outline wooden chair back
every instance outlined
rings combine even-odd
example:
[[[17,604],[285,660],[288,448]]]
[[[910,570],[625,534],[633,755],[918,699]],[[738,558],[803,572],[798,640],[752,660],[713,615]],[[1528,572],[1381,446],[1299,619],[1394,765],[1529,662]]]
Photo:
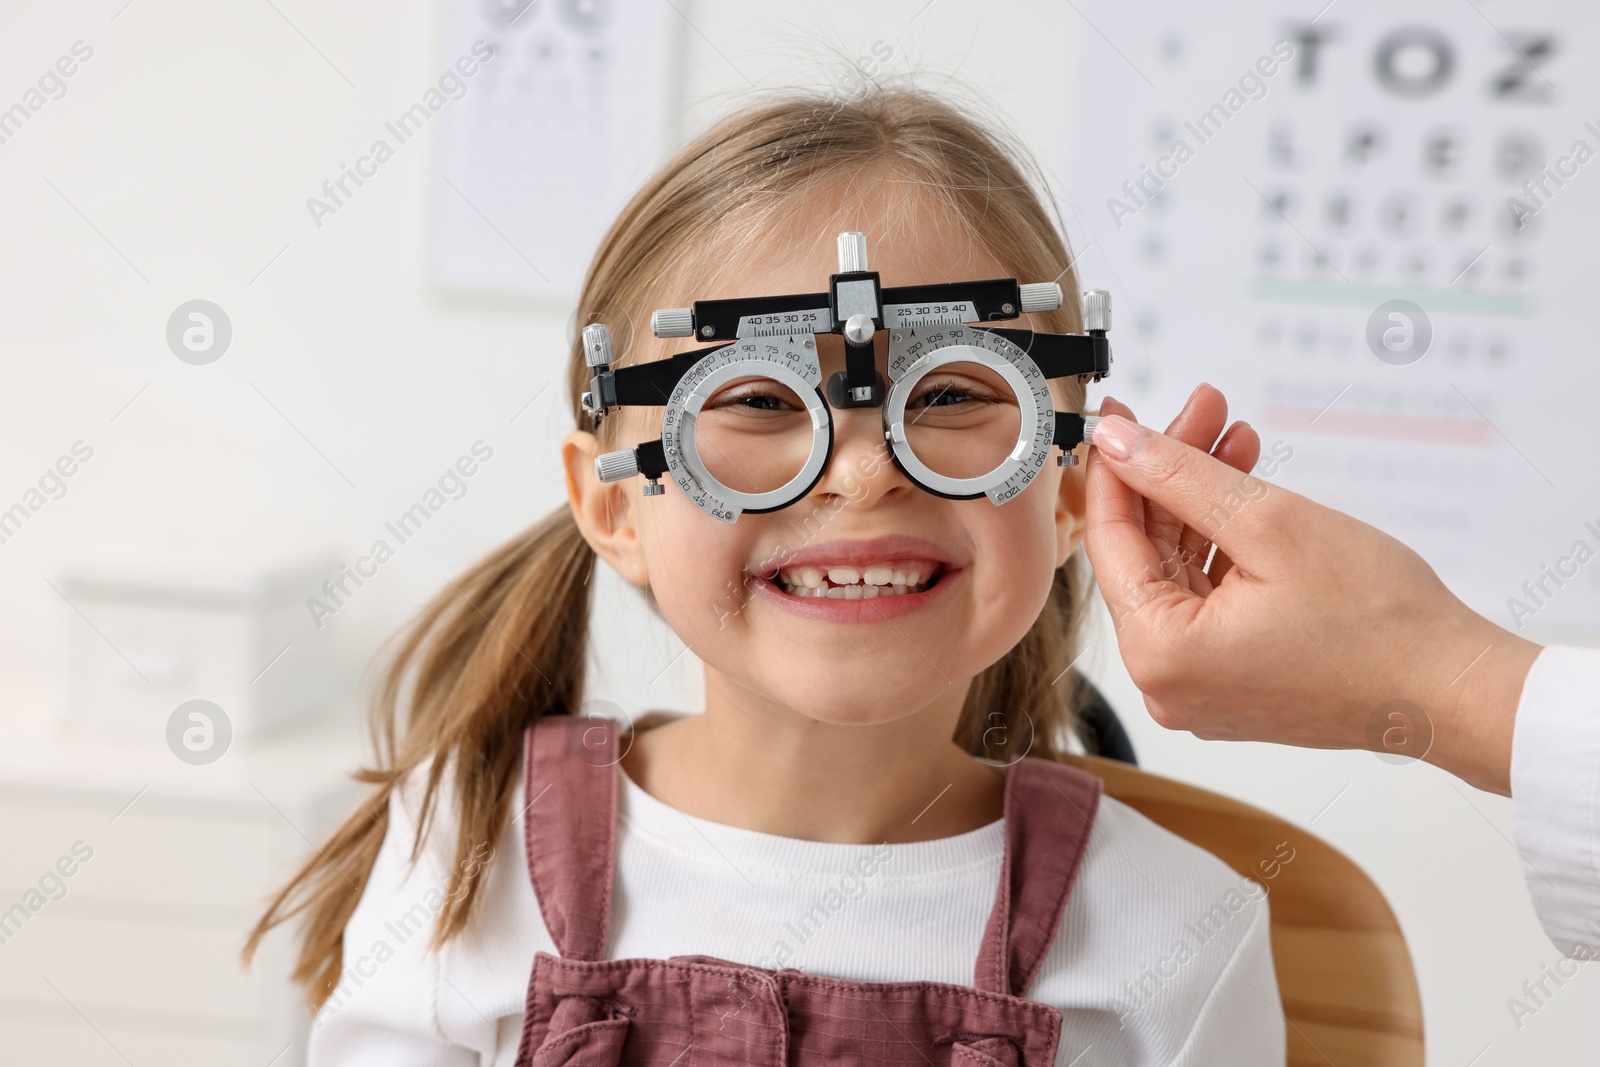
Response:
[[[1071,757],[1071,762],[1103,779],[1106,794],[1130,806],[1163,827],[1217,856],[1240,874],[1254,879],[1269,892],[1273,957],[1287,1028],[1290,1067],[1421,1067],[1425,1059],[1420,998],[1406,942],[1392,912],[1377,886],[1353,861],[1309,831],[1252,806],[1203,789],[1153,775],[1127,764],[1094,757]]]

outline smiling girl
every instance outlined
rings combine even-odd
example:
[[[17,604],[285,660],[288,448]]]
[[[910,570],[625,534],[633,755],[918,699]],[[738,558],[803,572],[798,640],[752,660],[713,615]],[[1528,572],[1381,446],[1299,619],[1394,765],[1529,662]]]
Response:
[[[570,502],[453,581],[414,623],[381,694],[380,764],[360,777],[378,787],[274,901],[252,940],[297,914],[306,918],[298,972],[318,1012],[312,1064],[889,1063],[995,1065],[1282,1063],[1285,1047],[1262,897],[1198,940],[1190,924],[1239,892],[1237,878],[1219,861],[1100,793],[1098,781],[1060,762],[1073,724],[1075,629],[1088,589],[1077,560],[1085,507],[1081,468],[1050,465],[1006,504],[941,498],[916,486],[888,459],[879,408],[835,408],[832,457],[813,488],[787,508],[719,523],[674,486],[646,497],[641,479],[600,482],[595,458],[660,434],[661,408],[623,408],[594,426],[576,401],[591,373],[575,344],[567,370],[577,429],[562,446]],[[685,147],[635,195],[600,244],[579,298],[581,320],[608,323],[620,367],[697,349],[695,339],[659,340],[632,325],[695,298],[814,292],[835,268],[835,234],[863,230],[884,286],[997,278],[1074,283],[1070,256],[1012,147],[951,105],[915,91],[878,90],[849,102],[795,95],[749,105]],[[578,716],[584,678],[590,578],[600,558],[638,588],[705,665],[705,711],[607,726]],[[1081,329],[1075,300],[1022,318],[1016,326],[1060,333]],[[841,335],[816,337],[823,378],[845,365]],[[1073,377],[1052,382],[1057,409],[1082,412],[1084,387]],[[1223,427],[1211,414],[1189,418],[1187,433],[1210,446]],[[734,391],[736,410],[763,418],[771,399]]]

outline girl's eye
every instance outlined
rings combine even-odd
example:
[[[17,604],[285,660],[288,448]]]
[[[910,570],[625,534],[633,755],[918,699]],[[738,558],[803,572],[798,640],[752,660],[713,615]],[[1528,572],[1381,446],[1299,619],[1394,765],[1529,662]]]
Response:
[[[798,411],[803,407],[792,392],[776,383],[753,382],[745,384],[736,383],[715,395],[705,405],[703,410],[737,414],[762,414]]]
[[[737,398],[733,401],[740,406],[757,410],[770,411],[781,410],[784,404],[781,398],[770,394],[747,394]]]
[[[907,406],[928,408],[991,403],[998,399],[991,390],[978,384],[959,380],[948,380],[942,381],[925,380]]]

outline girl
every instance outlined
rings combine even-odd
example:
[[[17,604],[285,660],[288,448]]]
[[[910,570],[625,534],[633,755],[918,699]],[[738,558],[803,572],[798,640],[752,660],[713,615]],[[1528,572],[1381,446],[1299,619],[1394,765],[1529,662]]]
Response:
[[[1085,505],[1081,468],[1049,467],[1007,504],[940,498],[911,484],[885,456],[879,409],[835,409],[835,451],[819,482],[793,506],[726,524],[706,517],[676,487],[645,497],[641,479],[600,483],[595,457],[659,435],[662,409],[624,408],[595,427],[576,403],[590,372],[575,344],[567,370],[578,426],[562,445],[570,503],[491,554],[427,606],[404,642],[380,696],[380,766],[359,775],[377,788],[273,902],[250,941],[298,913],[306,917],[297,973],[318,1010],[309,1055],[314,1066],[859,1061],[975,1064],[1281,1064],[1285,1050],[1263,899],[1219,861],[1099,793],[1097,781],[1058,763],[1074,720],[1066,674],[1087,586],[1076,561]],[[881,89],[844,101],[800,94],[759,103],[717,124],[681,151],[633,197],[600,245],[579,298],[583,321],[606,321],[621,364],[654,360],[703,345],[655,338],[631,325],[696,298],[816,292],[835,269],[834,235],[862,229],[885,285],[1011,277],[1076,289],[1066,248],[1011,146],[950,105],[914,91]],[[580,718],[590,579],[598,556],[639,589],[705,665],[705,711],[601,729]],[[1079,330],[1077,302],[1011,324],[1059,333]],[[1052,382],[1058,409],[1082,411],[1084,387],[1072,378]],[[817,337],[824,378],[844,365],[840,335]],[[1195,416],[1188,432],[1214,441],[1222,421]]]

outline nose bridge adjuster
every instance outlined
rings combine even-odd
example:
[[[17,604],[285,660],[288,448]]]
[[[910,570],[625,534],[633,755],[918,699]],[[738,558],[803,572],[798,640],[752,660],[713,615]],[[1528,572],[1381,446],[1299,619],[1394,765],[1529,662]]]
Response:
[[[883,377],[875,371],[873,337],[883,326],[882,313],[883,298],[878,274],[868,270],[865,234],[849,230],[838,235],[837,244],[840,271],[830,278],[829,302],[833,320],[838,323],[846,345],[846,370],[829,377],[829,402],[836,407],[876,406],[881,404],[885,393]]]

